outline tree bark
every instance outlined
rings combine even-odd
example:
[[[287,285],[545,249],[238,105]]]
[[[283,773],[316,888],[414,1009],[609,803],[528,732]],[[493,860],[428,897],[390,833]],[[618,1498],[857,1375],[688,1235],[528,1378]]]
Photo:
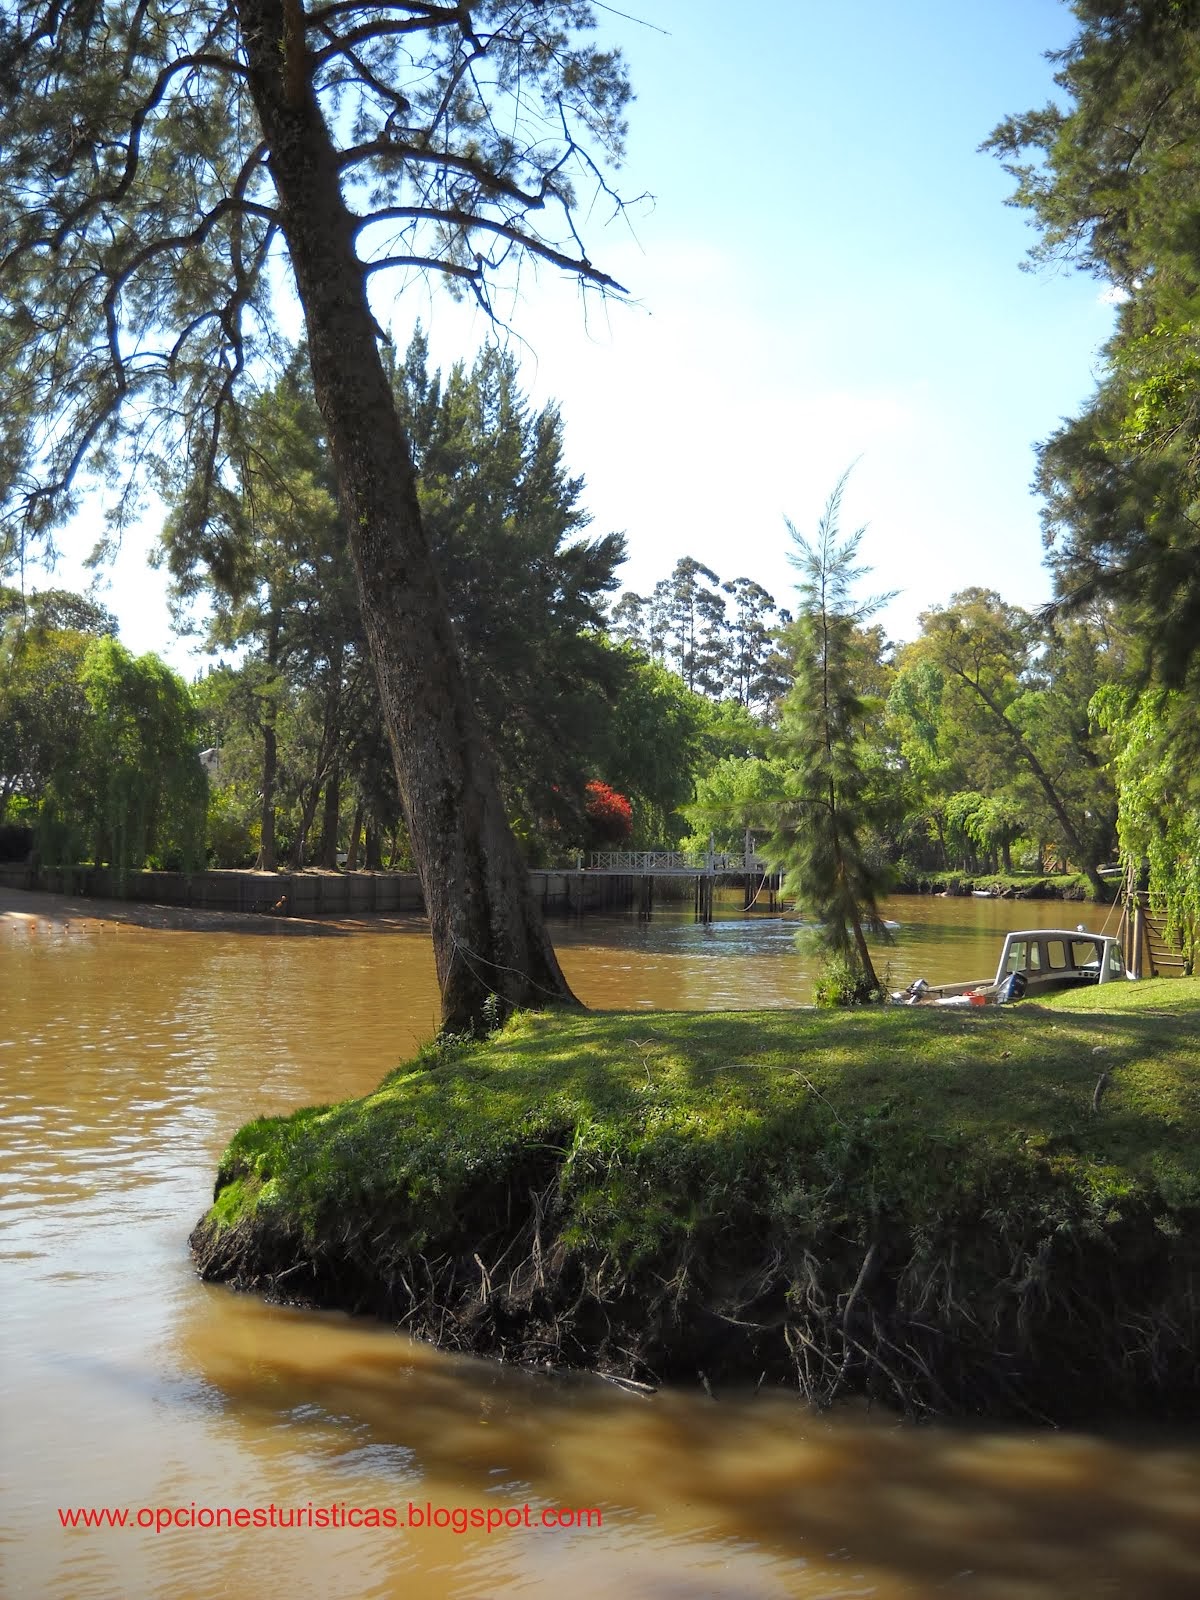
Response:
[[[330,439],[371,660],[376,673],[405,816],[430,918],[444,1028],[465,1030],[482,1019],[489,995],[497,994],[502,1012],[574,999],[553,954],[501,801],[495,764],[479,727],[420,513],[411,455],[377,347],[378,330],[367,302],[364,274],[353,244],[356,221],[343,201],[336,150],[312,88],[301,0],[235,0],[245,43],[249,85],[261,122],[283,230],[304,313],[315,393]]]
[[[277,865],[275,793],[278,770],[278,747],[275,723],[276,703],[272,698],[267,705],[267,716],[261,727],[263,742],[263,779],[260,838],[260,850],[255,865],[257,870],[274,871]],[[267,642],[267,663],[273,670],[276,666],[278,658],[280,621],[278,611],[273,611],[270,618]]]
[[[347,855],[346,868],[349,872],[357,871],[364,809],[361,799],[357,804],[354,812]]]
[[[289,865],[296,870],[302,869],[305,863],[308,837],[311,830],[322,791],[322,782],[319,774],[309,785],[303,801],[299,825],[289,855]]]
[[[324,868],[332,870],[337,868],[338,827],[340,816],[340,798],[341,780],[340,765],[335,758],[325,789],[321,839],[319,847],[319,863]]]
[[[262,729],[264,751],[263,756],[263,783],[260,836],[260,849],[255,865],[257,870],[273,871],[277,866],[275,828],[276,817],[274,799],[278,762],[277,737],[274,725],[268,722]]]
[[[338,717],[341,695],[341,673],[342,649],[339,645],[331,662],[325,697],[322,731],[312,779],[305,794],[300,825],[292,848],[291,865],[297,869],[303,868],[309,839],[321,795],[325,793],[322,840],[318,847],[319,864],[326,865],[324,858],[326,834],[328,829],[329,783],[333,781],[335,814],[333,819],[334,847],[336,851],[338,757],[337,750],[339,732]]]

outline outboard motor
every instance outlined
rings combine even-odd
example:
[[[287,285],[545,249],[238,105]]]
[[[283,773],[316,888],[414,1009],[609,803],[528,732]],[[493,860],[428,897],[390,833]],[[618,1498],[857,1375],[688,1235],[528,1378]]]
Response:
[[[996,998],[998,1005],[1021,999],[1026,993],[1028,986],[1027,976],[1023,971],[1017,970],[1008,975],[999,988]]]

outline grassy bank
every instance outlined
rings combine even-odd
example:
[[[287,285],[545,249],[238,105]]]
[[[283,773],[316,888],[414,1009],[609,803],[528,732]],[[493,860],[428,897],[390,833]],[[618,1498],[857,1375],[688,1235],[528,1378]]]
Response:
[[[896,892],[945,894],[953,896],[966,896],[978,891],[985,891],[998,897],[1021,899],[1059,899],[1071,901],[1086,901],[1092,899],[1092,889],[1086,874],[985,873],[971,874],[955,871],[902,873],[895,886]],[[1115,884],[1108,897],[1115,895]]]
[[[787,1381],[818,1402],[864,1390],[909,1410],[1081,1417],[1116,1411],[1200,1414],[1200,980],[1161,981],[1099,989],[1045,1006],[965,1011],[678,1013],[519,1017],[489,1041],[423,1053],[362,1100],[247,1125],[221,1161],[214,1206],[191,1240],[203,1275],[295,1300],[377,1313],[446,1346],[548,1364],[591,1367],[642,1381]]]

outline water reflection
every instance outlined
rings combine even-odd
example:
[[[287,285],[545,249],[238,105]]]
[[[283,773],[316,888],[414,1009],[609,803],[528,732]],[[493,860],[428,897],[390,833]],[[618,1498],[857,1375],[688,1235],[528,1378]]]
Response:
[[[855,1407],[814,1418],[781,1393],[635,1396],[585,1377],[549,1377],[446,1356],[370,1324],[270,1306],[197,1283],[183,1241],[208,1199],[216,1160],[231,1131],[250,1116],[365,1092],[434,1025],[437,1000],[427,936],[417,923],[338,938],[159,929],[0,916],[0,1252],[5,1314],[0,1332],[4,1401],[4,1592],[69,1600],[171,1595],[193,1600],[254,1590],[351,1597],[525,1596],[871,1596],[901,1600],[943,1592],[980,1596],[1190,1596],[1200,1591],[1200,1450],[1191,1434],[1095,1438],[968,1427],[914,1430]],[[696,928],[684,915],[647,924],[559,923],[554,930],[571,982],[597,1005],[789,1005],[806,996],[807,966],[785,922],[754,919]],[[454,1533],[448,1530],[63,1531],[56,1506],[406,1505],[409,1500],[443,1506],[599,1507],[604,1528]],[[1005,927],[1060,923],[1064,907],[922,900],[891,905],[901,941],[890,959],[935,978],[987,970]]]
[[[749,1009],[810,1004],[818,959],[800,940],[806,925],[794,917],[741,912],[739,899],[731,896],[719,907],[721,919],[707,925],[696,923],[688,908],[659,908],[648,922],[616,917],[590,917],[551,924],[566,974],[592,1005],[616,1009]],[[1080,904],[962,897],[896,896],[881,906],[892,936],[891,942],[870,941],[880,978],[891,987],[903,987],[920,975],[935,983],[993,977],[1004,935],[1012,929],[1086,925],[1100,932],[1105,921],[1114,926],[1116,913]]]

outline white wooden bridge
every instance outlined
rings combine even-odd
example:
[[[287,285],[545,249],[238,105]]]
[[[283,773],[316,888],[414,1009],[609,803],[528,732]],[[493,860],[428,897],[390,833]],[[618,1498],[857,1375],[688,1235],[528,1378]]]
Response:
[[[691,877],[703,875],[767,876],[773,871],[771,863],[750,848],[742,852],[623,851],[592,852],[587,857],[582,870],[625,876],[650,876]]]
[[[642,916],[651,915],[655,897],[654,885],[665,880],[691,881],[697,918],[704,922],[712,921],[714,892],[720,881],[741,880],[745,909],[774,909],[779,885],[778,868],[756,851],[753,836],[748,831],[742,851],[719,851],[714,848],[696,852],[653,850],[631,851],[597,851],[580,857],[577,871],[561,875],[566,880],[575,880],[581,910],[586,903],[609,910],[622,904]],[[565,886],[569,910],[572,892],[569,881]]]

